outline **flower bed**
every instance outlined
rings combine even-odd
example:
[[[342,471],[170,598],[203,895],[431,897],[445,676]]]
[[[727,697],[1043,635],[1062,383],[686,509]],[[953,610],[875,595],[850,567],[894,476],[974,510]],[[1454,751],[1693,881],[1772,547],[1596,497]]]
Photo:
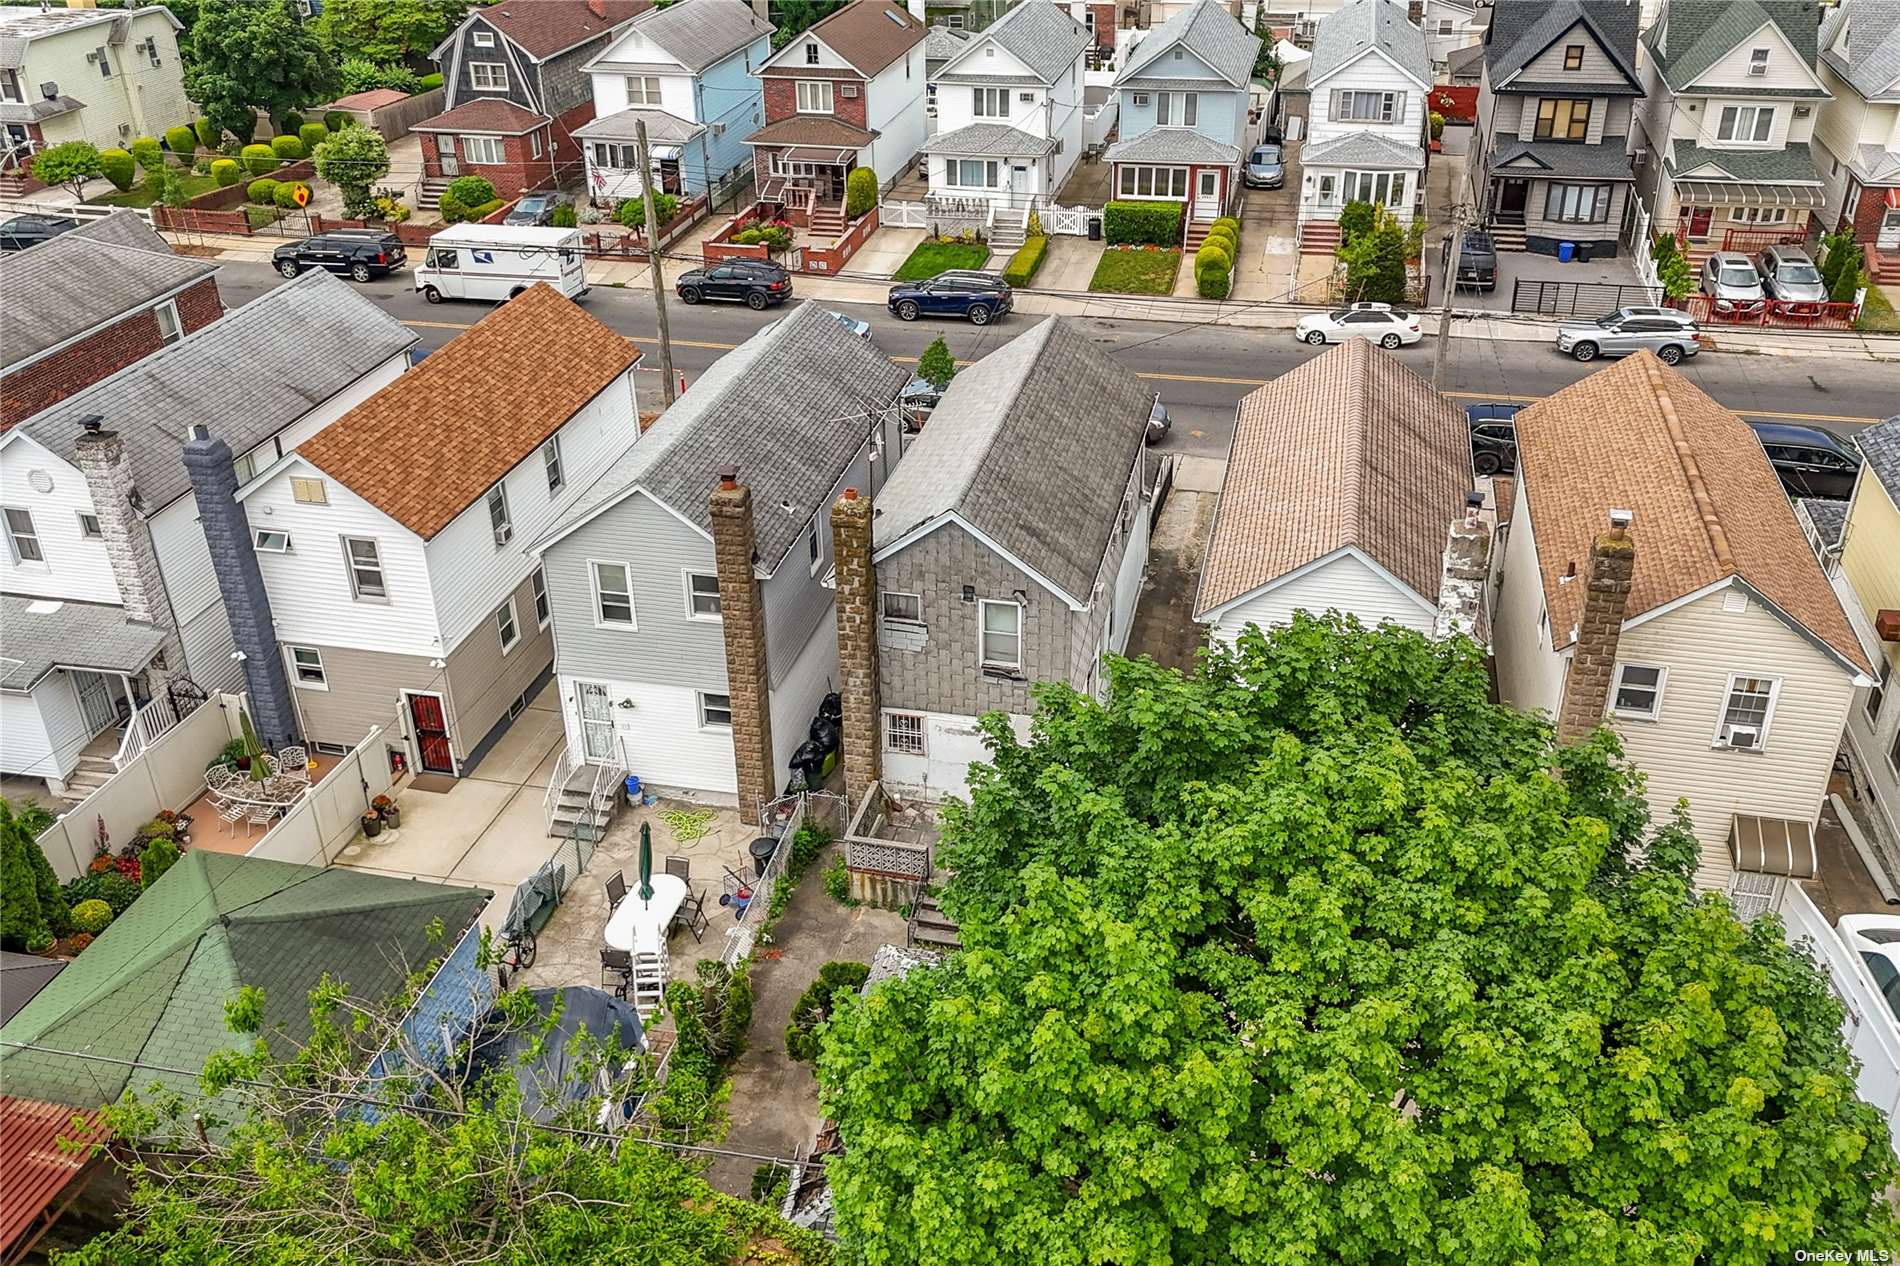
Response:
[[[732,240],[736,235],[753,227],[761,221],[760,208],[756,205],[736,215],[716,233],[702,242],[702,260],[709,266],[725,259],[739,258],[765,260],[770,257],[770,248],[763,242],[739,243]]]

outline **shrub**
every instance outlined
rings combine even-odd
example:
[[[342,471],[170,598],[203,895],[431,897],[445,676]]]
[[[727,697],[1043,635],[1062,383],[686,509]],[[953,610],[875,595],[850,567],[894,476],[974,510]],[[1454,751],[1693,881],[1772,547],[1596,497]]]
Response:
[[[1695,289],[1695,275],[1686,259],[1672,251],[1668,256],[1659,258],[1657,262],[1658,278],[1666,297],[1673,300],[1685,299]]]
[[[577,227],[578,221],[577,211],[572,203],[563,203],[554,209],[551,218],[551,226],[569,228]]]
[[[843,854],[839,852],[827,867],[823,875],[823,885],[827,894],[841,904],[849,907],[858,905],[859,901],[850,895],[848,870]]]
[[[380,134],[369,128],[348,127],[320,142],[313,152],[315,170],[318,177],[337,186],[342,195],[346,216],[357,217],[367,214],[373,200],[371,189],[389,171],[389,158],[386,144]],[[457,190],[457,197],[466,203],[467,197]]]
[[[861,962],[835,961],[823,965],[814,981],[796,1002],[785,1035],[785,1052],[791,1058],[804,1062],[815,1061],[820,1049],[819,1029],[834,1010],[834,998],[841,993],[854,993],[862,987],[869,974],[869,967]]]
[[[246,205],[243,209],[249,226],[254,230],[261,229],[277,222],[281,217],[274,206]]]
[[[148,170],[144,184],[146,193],[153,204],[161,204],[167,207],[183,207],[187,202],[182,181],[177,171],[164,162]]]
[[[313,153],[317,145],[328,139],[330,131],[322,122],[306,122],[298,130],[298,137],[304,147],[306,153]]]
[[[1341,245],[1348,245],[1358,236],[1371,229],[1376,221],[1377,209],[1371,202],[1355,201],[1348,203],[1342,210],[1338,221]]]
[[[161,878],[166,871],[180,859],[180,852],[174,840],[168,835],[153,839],[141,856],[141,889],[148,889]]]
[[[1241,227],[1240,221],[1232,216],[1221,216],[1214,220],[1211,227],[1215,229],[1226,228],[1231,229],[1237,236]]]
[[[285,162],[294,162],[305,158],[305,148],[301,140],[296,135],[279,135],[272,138],[269,143],[271,149],[277,158]]]
[[[208,119],[199,119],[192,126],[200,146],[206,149],[217,149],[222,139],[222,131]]]
[[[1110,245],[1144,245],[1174,246],[1181,241],[1182,205],[1173,202],[1111,201],[1105,205],[1103,226],[1106,240]]]
[[[1013,255],[1003,271],[1004,281],[1013,287],[1027,287],[1037,271],[1046,253],[1048,238],[1041,236],[1027,237],[1023,245]]]
[[[613,221],[626,227],[639,228],[645,226],[645,208],[641,197],[622,200],[615,209],[612,217]],[[653,196],[655,214],[661,226],[665,224],[676,214],[679,199],[674,195],[656,191]]]
[[[1338,249],[1338,258],[1346,264],[1346,300],[1397,303],[1404,302],[1406,286],[1406,234],[1396,219],[1381,208],[1375,209],[1372,224]]]
[[[399,195],[394,190],[383,190],[374,195],[371,201],[371,207],[375,218],[394,224],[399,224],[408,220],[412,213],[410,208],[400,201]]]
[[[1223,228],[1215,228],[1208,233],[1204,240],[1203,245],[1211,243],[1221,246],[1230,257],[1238,254],[1238,235],[1234,230]]]
[[[1431,140],[1436,141],[1441,140],[1446,123],[1446,117],[1442,114],[1435,111],[1428,114],[1429,133]]]
[[[296,199],[297,191],[302,190],[308,191],[309,187],[301,182],[287,181],[279,183],[273,192],[273,202],[277,208],[287,211],[297,208],[299,204]]]
[[[275,121],[276,131],[281,134],[298,134],[306,121],[298,112],[290,111],[278,117]]]
[[[219,187],[227,187],[237,184],[241,177],[241,170],[237,162],[233,160],[220,158],[212,161],[210,165],[210,174]]]
[[[202,176],[208,176],[211,171],[212,163],[216,160],[209,154],[197,154],[192,158],[191,169],[194,175]]]
[[[242,148],[241,159],[247,170],[254,176],[262,176],[276,169],[281,163],[271,146],[264,144],[247,144]]]
[[[129,190],[132,185],[136,170],[136,164],[132,155],[123,149],[112,148],[100,151],[100,165],[106,179],[122,192]]]
[[[164,136],[165,146],[175,154],[182,157],[192,155],[198,147],[198,138],[192,127],[187,125],[179,125],[166,130]]]
[[[342,95],[348,95],[381,88],[393,89],[410,94],[420,91],[421,79],[405,66],[380,64],[364,58],[350,58],[341,63],[337,75]]]
[[[85,182],[102,174],[98,149],[87,141],[70,141],[48,147],[33,158],[31,171],[34,178],[48,185],[67,185],[78,199],[83,199]]]
[[[861,167],[853,170],[847,178],[845,208],[847,220],[854,220],[866,214],[878,203],[878,178],[872,169]]]
[[[433,72],[422,76],[418,81],[418,91],[429,91],[444,87],[444,75],[440,72]]]
[[[1225,270],[1200,271],[1197,267],[1196,278],[1197,293],[1203,298],[1215,300],[1225,299],[1231,291],[1231,274]]]
[[[71,909],[71,923],[78,931],[95,935],[105,929],[115,917],[115,910],[103,899],[93,898],[81,902]]]
[[[155,137],[139,137],[132,141],[128,148],[141,169],[149,173],[165,163],[162,145]]]
[[[323,122],[327,130],[333,133],[356,123],[355,117],[346,111],[334,110],[324,114]]]
[[[260,205],[274,205],[275,193],[279,184],[275,179],[264,177],[251,180],[246,190],[247,197],[250,202]]]
[[[918,361],[917,374],[940,390],[948,384],[956,372],[956,365],[944,339],[940,335],[925,349]]]
[[[475,206],[494,200],[498,195],[492,183],[481,176],[460,176],[451,181],[447,188],[447,193],[466,206]]]
[[[465,221],[468,217],[468,207],[451,192],[444,192],[439,198],[437,210],[444,224],[455,224]]]
[[[1215,272],[1227,274],[1233,266],[1233,257],[1218,240],[1209,239],[1196,253],[1194,263],[1196,275]]]

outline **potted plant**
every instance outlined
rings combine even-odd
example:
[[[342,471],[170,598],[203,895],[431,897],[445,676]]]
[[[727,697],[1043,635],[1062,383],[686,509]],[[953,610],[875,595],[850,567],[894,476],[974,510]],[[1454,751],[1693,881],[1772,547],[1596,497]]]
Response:
[[[363,833],[366,838],[375,838],[381,834],[384,825],[382,820],[374,811],[366,811],[361,817],[360,822]]]
[[[400,807],[394,799],[385,794],[379,794],[372,799],[371,808],[375,815],[379,817],[383,824],[392,829],[400,828],[401,813]]]

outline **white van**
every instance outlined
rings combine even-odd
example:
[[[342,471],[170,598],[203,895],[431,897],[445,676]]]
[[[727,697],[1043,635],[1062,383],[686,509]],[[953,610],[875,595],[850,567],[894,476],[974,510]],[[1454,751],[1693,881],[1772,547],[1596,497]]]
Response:
[[[466,223],[448,227],[431,237],[424,260],[414,269],[414,285],[432,305],[446,299],[506,301],[540,280],[552,286],[571,299],[587,293],[590,287],[585,276],[581,235],[577,229],[549,227]]]

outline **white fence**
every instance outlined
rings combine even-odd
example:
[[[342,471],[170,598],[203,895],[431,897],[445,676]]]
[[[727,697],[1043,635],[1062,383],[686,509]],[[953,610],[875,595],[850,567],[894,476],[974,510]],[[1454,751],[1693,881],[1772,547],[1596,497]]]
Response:
[[[1630,254],[1639,282],[1651,291],[1652,301],[1661,302],[1662,290],[1657,265],[1650,246],[1650,214],[1640,200],[1632,196],[1631,203],[1633,209],[1630,234],[1625,245]]]
[[[991,221],[997,208],[1032,209],[1038,214],[1045,234],[1087,235],[1089,218],[1101,215],[1101,209],[1084,206],[1061,207],[1045,199],[970,198],[932,202],[887,201],[879,205],[879,222],[881,227],[928,228],[937,220],[978,218]]]
[[[0,200],[0,215],[32,214],[65,216],[81,221],[102,219],[126,208],[117,208],[109,206],[79,204],[52,206],[17,200]],[[149,226],[154,222],[151,210],[144,208],[130,208],[131,212]]]
[[[213,697],[155,740],[39,837],[39,843],[62,882],[81,876],[93,857],[101,818],[114,848],[128,842],[139,828],[163,810],[182,810],[204,789],[204,769],[230,740],[241,736],[242,696],[223,694]],[[200,822],[193,827],[202,832],[217,824]]]
[[[1105,145],[1110,134],[1114,132],[1118,120],[1119,110],[1118,103],[1112,98],[1092,112],[1084,111],[1084,145],[1091,148]]]
[[[914,228],[927,228],[929,224],[928,210],[924,202],[898,201],[886,201],[879,205],[879,227]]]
[[[248,852],[248,856],[309,865],[329,865],[360,829],[360,820],[374,797],[386,792],[391,782],[383,741],[385,728],[376,726],[343,760],[311,788]]]

